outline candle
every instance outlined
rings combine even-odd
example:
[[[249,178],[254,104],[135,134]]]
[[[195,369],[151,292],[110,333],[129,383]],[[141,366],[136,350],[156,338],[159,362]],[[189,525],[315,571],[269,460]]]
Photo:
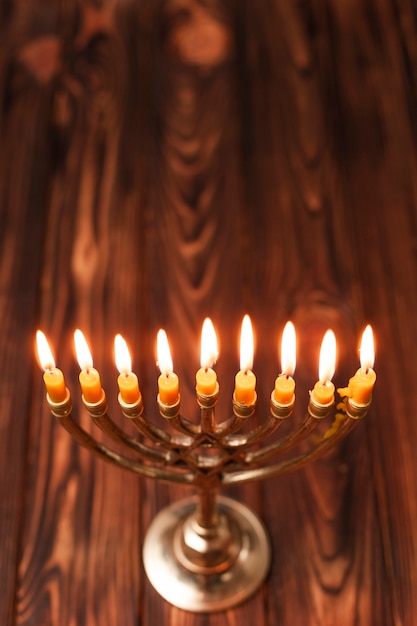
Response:
[[[137,403],[141,396],[137,377],[132,371],[131,357],[125,340],[120,334],[116,334],[114,341],[115,362],[119,373],[117,381],[121,399],[125,404],[133,404]]]
[[[173,371],[173,365],[166,333],[162,329],[158,331],[157,340],[157,355],[158,363],[161,373],[158,379],[159,401],[163,404],[169,406],[175,405],[179,400],[179,381],[178,377]]]
[[[240,341],[240,371],[236,374],[235,381],[234,399],[238,403],[248,406],[254,403],[256,398],[256,394],[255,390],[256,384],[256,377],[252,371],[253,361],[254,346],[252,326],[249,316],[245,315],[242,322]]]
[[[332,330],[328,330],[325,334],[321,346],[319,364],[319,380],[315,385],[310,398],[317,404],[326,405],[331,404],[334,400],[334,386],[331,380],[334,374],[336,358],[336,341],[335,336]]]
[[[347,388],[338,389],[340,395],[349,397],[356,405],[366,405],[370,403],[373,389],[376,381],[376,374],[373,369],[375,354],[372,328],[369,324],[365,329],[362,336],[360,351],[360,359],[361,367],[349,381]]]
[[[201,367],[196,374],[196,390],[198,394],[208,396],[212,395],[217,392],[218,387],[216,374],[212,367],[217,360],[218,354],[217,337],[212,323],[209,317],[203,321],[201,340],[201,350],[200,363]]]
[[[55,366],[55,362],[50,348],[46,338],[43,332],[38,329],[36,336],[37,349],[39,361],[44,372],[43,378],[49,399],[53,403],[58,404],[65,401],[68,397],[68,393],[62,371]]]
[[[274,399],[277,404],[286,405],[291,404],[294,400],[295,380],[291,377],[295,370],[296,356],[296,338],[294,326],[291,322],[287,322],[283,332],[281,344],[281,363],[282,373],[275,379]]]
[[[101,386],[100,376],[97,370],[93,368],[93,362],[90,350],[83,334],[78,328],[74,334],[74,339],[77,358],[81,371],[79,376],[79,380],[83,396],[84,402],[91,404],[95,404],[99,402],[103,399],[104,392]]]

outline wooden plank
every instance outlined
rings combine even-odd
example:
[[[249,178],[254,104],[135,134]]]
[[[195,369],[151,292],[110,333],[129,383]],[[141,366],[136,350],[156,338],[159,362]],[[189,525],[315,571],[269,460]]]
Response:
[[[3,226],[0,237],[0,320],[1,326],[0,347],[2,376],[0,381],[2,402],[0,410],[0,492],[3,496],[0,520],[0,540],[3,547],[0,565],[1,594],[0,601],[0,621],[5,624],[14,623],[17,568],[20,546],[21,513],[24,505],[26,456],[28,434],[31,429],[30,416],[33,362],[30,356],[33,349],[33,330],[37,312],[37,292],[40,261],[39,250],[42,246],[44,215],[42,184],[44,180],[47,155],[39,141],[42,125],[43,93],[31,92],[30,97],[33,115],[27,115],[26,99],[10,94],[13,103],[12,110],[4,116],[0,159],[1,219]]]

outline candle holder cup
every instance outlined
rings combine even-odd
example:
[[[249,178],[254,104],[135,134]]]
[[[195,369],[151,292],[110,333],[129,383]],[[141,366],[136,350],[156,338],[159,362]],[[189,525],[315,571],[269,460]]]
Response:
[[[319,457],[347,434],[366,413],[370,403],[361,405],[344,396],[336,406],[333,402],[325,405],[316,402],[311,394],[306,417],[287,434],[279,437],[275,431],[292,417],[294,399],[288,404],[279,404],[272,393],[270,404],[270,413],[266,420],[250,428],[242,429],[243,424],[249,425],[255,410],[256,399],[248,406],[240,404],[233,398],[233,416],[223,421],[215,420],[215,408],[218,396],[218,384],[214,393],[208,396],[196,393],[202,417],[197,425],[180,414],[180,400],[173,406],[164,405],[158,396],[159,412],[172,428],[164,430],[145,418],[141,395],[134,404],[125,404],[119,394],[119,404],[124,415],[137,429],[139,437],[131,437],[109,417],[105,393],[96,404],[83,402],[94,423],[125,451],[120,453],[98,441],[80,426],[73,416],[69,391],[62,402],[56,403],[47,395],[51,411],[61,424],[81,445],[112,464],[147,477],[191,486],[197,494],[172,504],[157,514],[146,534],[143,549],[144,568],[151,583],[160,595],[170,603],[182,609],[195,612],[213,612],[227,609],[243,601],[255,592],[267,576],[271,559],[271,551],[267,533],[260,519],[244,504],[218,494],[221,488],[282,475],[300,468]],[[331,414],[335,417],[328,429],[318,434],[316,430],[320,422]],[[301,441],[305,443],[302,453],[297,449]]]

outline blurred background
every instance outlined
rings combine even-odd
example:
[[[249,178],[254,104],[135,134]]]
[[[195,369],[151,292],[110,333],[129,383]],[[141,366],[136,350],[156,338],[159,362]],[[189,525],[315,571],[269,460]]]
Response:
[[[288,626],[414,625],[417,613],[416,379],[417,277],[416,151],[417,97],[417,9],[414,0],[79,0],[1,0],[0,11],[0,620],[3,625],[151,626],[165,624]],[[295,474],[228,491],[258,511],[269,531],[274,555],[270,575],[261,590],[245,605],[218,615],[191,615],[169,606],[152,590],[141,568],[141,546],[145,530],[158,510],[187,491],[131,476],[90,457],[53,421],[45,401],[41,372],[34,355],[34,333],[40,326],[50,338],[58,366],[63,369],[83,426],[93,430],[81,409],[71,334],[77,326],[86,333],[113,412],[117,414],[117,376],[112,351],[114,333],[121,332],[129,343],[149,416],[156,414],[157,375],[154,339],[160,326],[168,332],[176,372],[180,377],[183,413],[196,418],[194,376],[199,364],[200,329],[204,317],[211,316],[218,334],[221,353],[216,367],[221,387],[219,411],[229,414],[235,372],[239,369],[239,325],[245,312],[251,315],[256,338],[255,363],[261,420],[279,369],[279,337],[288,318],[297,327],[297,413],[303,415],[317,374],[319,345],[325,329],[332,327],[339,343],[335,384],[344,386],[357,368],[359,337],[366,323],[374,325],[377,381],[371,412],[348,439],[324,459]]]

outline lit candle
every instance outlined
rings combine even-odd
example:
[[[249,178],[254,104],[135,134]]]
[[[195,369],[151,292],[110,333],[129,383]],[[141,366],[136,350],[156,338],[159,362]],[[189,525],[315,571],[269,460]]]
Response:
[[[282,374],[275,379],[274,399],[277,404],[286,405],[293,403],[294,399],[295,382],[292,376],[295,370],[296,358],[296,338],[294,325],[288,321],[283,332],[281,344],[281,362]]]
[[[242,322],[240,341],[240,371],[236,374],[235,381],[234,399],[237,403],[248,406],[254,403],[256,398],[256,394],[255,390],[256,384],[256,377],[252,371],[254,348],[253,334],[251,321],[248,315],[245,315]]]
[[[335,336],[332,330],[328,330],[325,334],[321,346],[319,364],[319,380],[315,385],[310,398],[317,404],[326,405],[331,404],[334,400],[334,386],[331,380],[334,374],[336,359],[336,341]]]
[[[121,399],[125,404],[133,404],[137,403],[141,396],[137,377],[132,371],[132,367],[131,358],[127,344],[123,337],[119,334],[116,334],[114,341],[115,360],[119,375],[117,381]]]
[[[43,378],[49,399],[52,403],[58,404],[66,400],[68,396],[68,392],[65,383],[64,377],[62,371],[55,366],[55,362],[50,348],[46,338],[43,332],[38,329],[36,336],[37,349],[39,361],[44,372]]]
[[[157,341],[157,355],[158,363],[161,373],[158,379],[159,401],[166,406],[174,406],[179,401],[179,381],[178,377],[173,371],[173,365],[167,337],[165,330],[158,330]]]
[[[212,323],[210,318],[206,318],[203,323],[201,338],[201,352],[200,363],[201,367],[196,374],[196,390],[198,394],[208,396],[213,395],[218,390],[217,378],[216,374],[212,367],[217,360],[218,354],[217,337]]]
[[[91,404],[95,404],[99,402],[103,399],[104,393],[102,388],[98,371],[93,368],[93,363],[92,356],[87,343],[83,334],[78,328],[74,334],[74,339],[77,358],[81,371],[79,376],[79,380],[83,396],[84,402]]]
[[[347,388],[337,390],[341,396],[348,396],[356,405],[366,405],[370,403],[373,389],[376,381],[376,374],[373,368],[375,356],[373,336],[372,328],[369,324],[365,329],[362,336],[360,351],[360,359],[361,367],[349,381]]]

